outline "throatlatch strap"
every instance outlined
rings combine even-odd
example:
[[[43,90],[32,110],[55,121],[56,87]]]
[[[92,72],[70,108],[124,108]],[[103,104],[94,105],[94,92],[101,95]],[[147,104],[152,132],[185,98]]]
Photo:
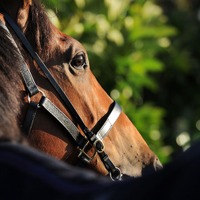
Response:
[[[30,102],[28,108],[25,118],[25,119],[22,126],[22,130],[24,134],[28,136],[30,133],[35,119],[38,107],[38,104],[34,102]]]

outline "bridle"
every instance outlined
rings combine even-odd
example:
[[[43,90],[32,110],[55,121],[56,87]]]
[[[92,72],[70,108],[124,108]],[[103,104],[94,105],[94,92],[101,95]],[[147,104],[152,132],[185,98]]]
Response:
[[[121,180],[123,175],[120,169],[114,165],[107,154],[105,153],[103,139],[108,133],[118,118],[121,112],[121,108],[115,101],[111,104],[110,109],[106,115],[107,117],[104,122],[100,129],[95,133],[88,129],[70,101],[67,96],[57,82],[53,77],[50,72],[37,53],[35,52],[23,33],[17,25],[7,13],[4,9],[0,8],[0,12],[4,15],[6,22],[8,23],[27,51],[35,61],[42,71],[45,76],[54,88],[61,99],[63,104],[70,114],[75,123],[78,124],[84,134],[84,136],[80,133],[78,129],[72,121],[49,99],[45,96],[44,92],[40,90],[35,82],[33,77],[20,51],[11,34],[5,25],[0,21],[0,26],[7,30],[9,38],[19,51],[20,59],[22,60],[21,73],[26,90],[28,94],[29,106],[25,119],[23,129],[26,132],[30,133],[38,109],[42,108],[48,112],[52,116],[62,125],[71,136],[80,151],[78,157],[85,162],[88,163],[92,160],[97,153],[109,173],[112,180]],[[95,148],[95,152],[93,156],[90,157],[85,151],[89,144]],[[39,102],[35,102],[31,100],[33,96],[41,93],[41,98]]]

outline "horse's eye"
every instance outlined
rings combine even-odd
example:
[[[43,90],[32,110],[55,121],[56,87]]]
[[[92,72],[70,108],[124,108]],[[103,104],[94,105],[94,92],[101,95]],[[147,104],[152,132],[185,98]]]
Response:
[[[73,58],[71,62],[71,66],[77,69],[85,68],[86,66],[85,56],[82,54],[78,54],[80,55],[77,55]]]

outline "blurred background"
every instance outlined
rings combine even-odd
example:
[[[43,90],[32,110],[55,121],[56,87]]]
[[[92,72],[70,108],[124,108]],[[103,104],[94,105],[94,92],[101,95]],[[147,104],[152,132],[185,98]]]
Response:
[[[200,81],[200,0],[100,0],[43,0],[42,2],[45,6],[52,21],[60,30],[76,39],[83,44],[88,52],[91,68],[96,77],[107,93],[121,105],[124,111],[129,117],[152,149],[159,157],[162,163],[167,163],[181,152],[185,150],[194,142],[200,139],[200,95],[199,91]]]

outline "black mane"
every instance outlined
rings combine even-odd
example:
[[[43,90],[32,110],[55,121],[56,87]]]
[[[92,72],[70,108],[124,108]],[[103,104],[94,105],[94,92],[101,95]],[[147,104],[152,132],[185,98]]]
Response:
[[[20,93],[19,86],[21,79],[19,71],[20,71],[19,67],[21,66],[21,62],[18,58],[18,52],[16,48],[12,43],[8,36],[7,32],[4,28],[0,26],[0,42],[1,40],[0,47],[0,140],[13,140],[20,141],[22,137],[20,133],[19,128],[17,121],[18,115],[20,111]]]

